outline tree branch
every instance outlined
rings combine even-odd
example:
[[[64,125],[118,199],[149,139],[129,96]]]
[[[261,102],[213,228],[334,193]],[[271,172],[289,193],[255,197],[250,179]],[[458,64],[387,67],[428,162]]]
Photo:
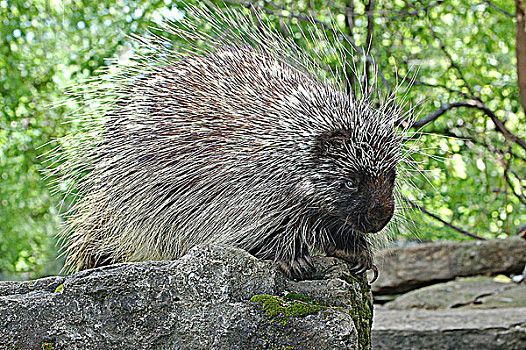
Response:
[[[511,157],[506,161],[503,155],[499,155],[499,160],[504,169],[504,177],[506,182],[514,195],[518,198],[520,202],[526,204],[526,196],[525,196],[518,192],[517,191],[510,178],[509,173],[511,172],[513,173],[511,169]],[[507,150],[510,151],[512,150]]]
[[[451,93],[455,93],[460,95],[464,97],[465,98],[470,99],[471,97],[470,95],[457,89],[451,88],[445,85],[439,84],[432,84],[417,80],[416,79],[413,83],[414,86],[423,86],[435,88],[441,88]]]
[[[505,126],[503,122],[488,108],[479,100],[468,100],[459,102],[447,103],[443,104],[439,109],[427,116],[414,122],[410,127],[418,128],[423,126],[435,120],[453,108],[464,107],[478,109],[482,111],[492,120],[495,125],[497,130],[501,133],[510,141],[517,144],[526,150],[526,141],[510,132]]]
[[[508,12],[492,3],[491,1],[483,1],[487,4],[492,8],[497,11],[509,17],[514,18],[515,16],[511,13]]]
[[[405,201],[412,206],[417,209],[429,216],[449,227],[463,234],[476,239],[481,240],[485,240],[485,239],[479,236],[469,232],[450,223],[444,220],[435,214],[434,214],[429,211],[423,206],[421,206],[417,204],[405,197],[402,197],[404,201]]]

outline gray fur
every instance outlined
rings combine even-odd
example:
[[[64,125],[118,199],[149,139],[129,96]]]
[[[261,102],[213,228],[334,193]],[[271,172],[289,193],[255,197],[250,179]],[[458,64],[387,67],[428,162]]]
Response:
[[[62,174],[60,185],[69,194],[74,188],[78,194],[77,202],[67,213],[67,225],[62,235],[65,241],[66,268],[73,271],[91,267],[110,257],[109,262],[176,259],[201,242],[231,244],[256,253],[258,257],[276,259],[290,275],[295,276],[309,265],[307,249],[320,251],[352,260],[370,259],[371,242],[382,235],[360,232],[348,218],[339,219],[337,201],[341,182],[326,182],[327,178],[345,179],[351,172],[370,175],[372,186],[384,186],[376,177],[389,171],[406,158],[408,153],[402,151],[406,131],[395,127],[405,116],[393,99],[384,100],[379,108],[370,107],[372,89],[360,88],[361,98],[355,98],[346,92],[347,76],[323,67],[324,55],[310,56],[263,24],[258,15],[255,20],[234,10],[212,8],[202,5],[191,9],[187,16],[210,24],[215,34],[207,35],[187,20],[177,23],[166,22],[161,30],[187,40],[187,45],[177,46],[154,34],[136,38],[152,55],[136,54],[130,64],[117,64],[109,68],[108,74],[76,89],[76,95],[87,105],[76,115],[87,128],[61,142],[69,145],[61,156],[68,159],[54,170]],[[332,230],[343,236],[349,249],[335,249]],[[320,136],[328,133],[330,142],[343,137],[341,144],[322,145]],[[346,65],[341,45],[335,46],[342,68]],[[320,161],[320,155],[336,158],[334,162]],[[346,130],[342,137],[330,133]],[[194,46],[199,39],[204,45]]]

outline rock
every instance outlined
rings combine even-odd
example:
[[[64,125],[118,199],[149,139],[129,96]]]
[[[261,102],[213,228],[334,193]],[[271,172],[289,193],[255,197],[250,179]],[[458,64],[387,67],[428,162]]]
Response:
[[[177,261],[148,262],[120,264],[83,271],[67,277],[54,277],[28,282],[0,282],[0,349],[232,349],[371,349],[370,332],[372,320],[372,301],[369,286],[365,278],[349,276],[346,264],[335,258],[316,258],[315,264],[324,277],[316,280],[296,282],[288,280],[267,261],[262,261],[239,249],[219,246],[199,246]]]
[[[489,294],[485,295],[481,295],[475,302],[469,304],[463,307],[465,308],[497,308],[520,307],[526,307],[526,285],[522,284],[523,285],[514,285],[499,292]]]
[[[433,243],[409,247],[394,248],[383,252],[375,261],[381,273],[378,279],[373,285],[373,291],[374,295],[385,294],[395,294],[400,293],[439,282],[451,280],[457,277],[502,273],[509,274],[520,274],[526,264],[526,240],[516,237],[503,240]]]
[[[514,283],[497,283],[493,277],[480,276],[478,277],[460,278],[456,280],[445,283],[441,283],[411,291],[384,305],[388,309],[404,310],[413,308],[424,309],[436,309],[457,308],[461,307],[468,308],[487,308],[510,307],[526,307],[526,285],[518,285]]]
[[[461,276],[483,273],[487,274],[514,273],[521,270],[525,262],[526,242],[516,239],[499,241],[431,244],[410,248],[400,248],[384,261],[381,278],[373,287],[385,293],[410,289],[422,285],[435,284],[410,291],[376,309],[373,326],[373,345],[375,350],[420,349],[500,349],[505,350],[526,349],[526,286],[513,283],[509,277],[501,275],[493,276],[460,277],[448,282],[439,282]]]
[[[481,350],[522,350],[526,349],[526,307],[518,307],[516,308],[486,309],[475,309],[471,310],[459,309],[435,310],[389,310],[379,309],[375,311],[373,334],[373,346],[375,350],[412,350],[430,349],[443,350]]]

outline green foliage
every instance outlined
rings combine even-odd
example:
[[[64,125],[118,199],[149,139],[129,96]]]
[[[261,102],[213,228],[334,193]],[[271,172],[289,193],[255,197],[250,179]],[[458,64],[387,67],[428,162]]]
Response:
[[[72,111],[75,106],[57,103],[64,99],[63,87],[94,75],[97,69],[107,63],[106,59],[114,57],[126,40],[125,34],[137,31],[144,32],[154,16],[159,16],[159,8],[164,7],[166,3],[108,1],[99,3],[88,1],[7,1],[0,1],[0,64],[0,274],[6,275],[25,273],[27,277],[58,272],[56,266],[50,271],[42,270],[45,264],[55,259],[54,236],[57,232],[59,221],[56,208],[61,198],[51,196],[41,173],[46,154],[53,146],[52,140],[67,133],[66,115]]]
[[[437,4],[426,13],[420,13],[409,21],[385,23],[390,33],[409,33],[402,42],[394,42],[385,50],[374,50],[377,57],[390,55],[403,64],[400,69],[414,61],[420,66],[417,81],[411,92],[410,100],[423,100],[421,116],[428,115],[445,103],[463,101],[472,95],[479,99],[500,118],[515,135],[526,136],[526,119],[519,103],[518,94],[515,51],[515,20],[495,10],[486,3],[474,3],[462,1],[448,1],[441,4],[426,1],[422,6]],[[444,219],[486,238],[501,237],[515,233],[517,228],[526,222],[525,203],[511,193],[512,189],[507,185],[504,174],[507,161],[518,176],[511,176],[514,188],[522,188],[524,196],[526,166],[524,149],[506,140],[502,133],[496,132],[494,123],[480,110],[460,108],[450,110],[447,114],[425,127],[422,131],[450,137],[446,138],[427,135],[422,138],[424,147],[429,147],[434,159],[419,158],[426,162],[422,166],[428,173],[428,181],[418,180],[417,185],[422,191],[420,198],[427,208]],[[463,238],[431,218],[419,216],[416,220],[428,222],[427,228],[420,233],[423,237],[454,238]],[[493,2],[503,9],[514,9],[513,1]],[[518,156],[511,158],[511,152]]]
[[[143,33],[163,15],[173,18],[184,14],[184,3],[180,1],[144,1],[112,0],[103,2],[86,0],[42,1],[0,0],[0,197],[0,275],[24,273],[27,278],[57,271],[44,268],[56,255],[53,238],[60,222],[56,208],[62,198],[50,194],[41,173],[46,154],[55,146],[53,140],[68,133],[73,124],[65,117],[77,107],[74,103],[63,104],[64,92],[60,88],[97,75],[97,70],[124,51],[128,42],[127,34]],[[450,102],[479,99],[517,136],[526,136],[526,119],[518,100],[515,48],[515,20],[483,1],[467,2],[459,0],[378,1],[370,13],[374,18],[374,38],[369,50],[391,87],[405,76],[412,77],[411,68],[418,70],[415,83],[406,98],[409,104],[420,104],[419,117],[424,117]],[[421,193],[411,198],[445,220],[486,238],[507,236],[526,221],[525,203],[518,198],[525,195],[526,152],[497,131],[494,122],[479,109],[455,108],[425,126],[421,145],[432,157],[416,155],[420,169],[427,174],[427,180],[418,173],[410,178]],[[259,1],[277,28],[309,50],[323,50],[328,46],[314,45],[298,33],[308,30],[311,24],[293,15],[312,11],[320,22],[330,23],[329,10],[337,26],[360,46],[367,47],[367,1],[286,1],[272,3]],[[424,239],[464,239],[461,235],[428,216],[415,212],[412,217],[418,224],[418,236]],[[514,8],[514,0],[495,0],[490,3],[511,13]],[[353,28],[348,23],[344,9],[354,3]],[[336,43],[342,40],[328,31],[327,36]]]
[[[403,33],[396,41],[392,36],[390,45],[374,48],[373,54],[381,63],[394,58],[400,65],[399,74],[405,74],[408,65],[414,62],[419,66],[417,81],[409,96],[412,101],[423,100],[420,116],[426,116],[444,104],[467,100],[466,96],[474,95],[496,114],[516,136],[526,136],[526,119],[519,102],[518,95],[515,48],[515,21],[483,2],[448,1],[444,3],[425,1],[415,8],[435,5],[426,13],[420,12],[415,16],[409,16],[407,21],[386,21],[384,26],[378,26],[378,32]],[[444,135],[450,138],[427,135],[422,138],[423,144],[435,158],[418,157],[423,163],[422,168],[428,172],[428,182],[421,179],[415,180],[422,193],[420,199],[429,210],[439,215],[444,219],[486,238],[501,237],[515,233],[518,227],[526,222],[525,203],[520,201],[505,181],[506,162],[518,176],[510,175],[514,188],[521,188],[524,196],[526,167],[524,149],[506,140],[502,133],[496,132],[494,123],[480,110],[460,108],[450,110],[447,114],[425,127],[422,131],[434,134]],[[427,221],[428,226],[418,234],[427,238],[465,238],[432,219],[418,214],[416,221]],[[502,9],[514,9],[514,1],[492,2]],[[393,8],[386,13],[403,10],[405,5],[398,7],[396,2],[383,2]],[[512,158],[511,153],[518,155]]]

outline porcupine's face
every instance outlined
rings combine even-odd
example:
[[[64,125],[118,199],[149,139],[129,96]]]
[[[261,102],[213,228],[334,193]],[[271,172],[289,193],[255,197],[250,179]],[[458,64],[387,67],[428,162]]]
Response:
[[[399,148],[395,149],[398,145],[393,134],[385,133],[381,136],[371,135],[370,139],[360,141],[353,138],[353,132],[344,130],[338,130],[322,134],[318,140],[315,153],[317,168],[316,180],[312,184],[317,188],[317,192],[323,194],[321,198],[320,209],[328,214],[337,224],[346,226],[363,233],[375,233],[384,228],[393,216],[395,205],[393,196],[396,174],[396,168]]]

